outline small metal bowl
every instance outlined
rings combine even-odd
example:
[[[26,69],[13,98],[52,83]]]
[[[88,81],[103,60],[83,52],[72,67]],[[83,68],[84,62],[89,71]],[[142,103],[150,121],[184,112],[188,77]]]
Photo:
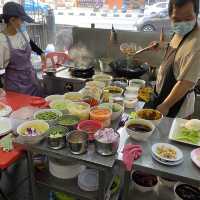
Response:
[[[117,132],[118,136],[118,140],[115,141],[111,143],[105,143],[101,142],[96,139],[95,140],[95,148],[97,153],[103,156],[108,156],[115,155],[117,152],[119,144],[120,138],[120,136]]]
[[[71,153],[78,155],[83,154],[87,152],[88,144],[88,134],[85,132],[80,131],[76,130],[75,131],[71,131],[67,137],[67,142],[68,142]]]
[[[64,148],[66,145],[66,136],[68,133],[68,129],[64,127],[60,126],[53,126],[55,127],[51,127],[47,133],[48,133],[48,144],[49,148],[56,150]],[[63,136],[55,138],[51,137],[50,136],[49,134],[52,129],[56,127],[58,127],[64,130],[62,131],[65,131],[65,134]]]

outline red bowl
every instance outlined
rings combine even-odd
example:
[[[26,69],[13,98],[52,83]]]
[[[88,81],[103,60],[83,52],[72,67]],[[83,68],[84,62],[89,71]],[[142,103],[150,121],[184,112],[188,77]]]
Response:
[[[97,131],[98,130],[102,128],[102,123],[96,120],[85,120],[81,121],[78,125],[77,128],[79,131],[83,131],[87,133],[88,133],[89,139],[91,141],[95,140],[94,139],[94,135]]]

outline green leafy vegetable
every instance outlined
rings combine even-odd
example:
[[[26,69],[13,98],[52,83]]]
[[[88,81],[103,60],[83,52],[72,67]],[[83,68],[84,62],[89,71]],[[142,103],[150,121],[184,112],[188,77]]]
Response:
[[[175,138],[176,140],[188,142],[194,144],[199,144],[200,140],[200,132],[196,130],[184,128],[181,128],[180,134],[179,132]]]

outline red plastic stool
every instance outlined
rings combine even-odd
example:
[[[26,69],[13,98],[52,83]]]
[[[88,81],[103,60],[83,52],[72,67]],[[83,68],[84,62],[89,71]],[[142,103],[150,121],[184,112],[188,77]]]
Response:
[[[0,173],[4,170],[5,170],[13,164],[22,157],[22,156],[24,152],[23,147],[20,145],[15,145],[13,150],[9,152],[2,151],[0,148],[0,171],[1,169]],[[9,200],[9,199],[5,193],[0,189],[0,194],[5,200]]]
[[[63,65],[66,61],[70,60],[69,56],[66,53],[62,52],[51,52],[47,54],[46,57],[46,61],[49,60],[51,60],[51,63],[53,68],[57,68]],[[47,67],[47,62],[42,66],[42,70],[44,71]]]

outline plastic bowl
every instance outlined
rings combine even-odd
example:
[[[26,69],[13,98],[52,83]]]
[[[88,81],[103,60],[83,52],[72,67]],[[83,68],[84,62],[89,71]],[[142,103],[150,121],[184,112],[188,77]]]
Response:
[[[91,106],[87,103],[83,102],[73,102],[70,106],[68,110],[69,110],[70,114],[74,115],[80,118],[80,120],[85,120],[89,119],[90,107]]]
[[[163,117],[163,116],[159,111],[150,109],[142,109],[136,112],[137,118],[142,119],[144,119],[150,121],[156,126],[158,126],[160,123]],[[150,120],[144,117],[142,117],[142,112],[147,112],[147,113],[152,111],[154,111],[158,112],[158,113],[161,117],[158,119],[154,120]]]
[[[124,107],[121,105],[117,103],[109,104],[111,103],[102,103],[104,104],[100,104],[99,107],[103,107],[108,108],[111,110],[112,110],[112,115],[111,120],[113,121],[118,119],[123,112],[124,111]],[[115,108],[119,111],[116,111],[112,108]]]
[[[64,126],[66,127],[71,131],[76,129],[78,124],[80,120],[79,117],[78,117],[74,115],[64,115],[58,119],[58,125]],[[70,118],[71,119],[74,120],[74,123],[69,123]]]
[[[105,74],[97,74],[95,75],[91,78],[95,81],[96,81],[104,82],[105,84],[105,86],[109,86],[111,83],[113,79],[113,77],[109,75]]]
[[[90,112],[90,119],[100,121],[102,124],[103,128],[108,127],[109,127],[111,123],[112,111],[112,110],[108,108],[104,108],[99,106],[98,107],[94,107]]]
[[[42,120],[34,120],[30,121],[27,121],[18,126],[17,131],[17,132],[19,135],[19,139],[23,141],[22,142],[30,144],[34,144],[38,143],[46,137],[48,129],[49,129],[49,127],[48,123]],[[40,135],[34,136],[24,135],[23,133],[25,132],[27,128],[35,128],[36,130],[39,129],[41,133]]]
[[[64,96],[63,95],[59,95],[55,94],[56,95],[51,95],[46,97],[45,99],[48,103],[49,102],[56,100],[63,100],[64,98]]]
[[[131,119],[133,120],[130,120],[125,124],[126,130],[129,136],[134,139],[138,141],[144,141],[148,139],[153,133],[155,129],[155,125],[149,121],[141,119],[135,119],[137,120]],[[128,128],[129,124],[130,125],[132,124],[139,124],[149,126],[147,127],[151,128],[151,131],[147,132],[140,132],[134,131]]]
[[[109,94],[113,97],[118,97],[122,96],[123,92],[123,89],[119,87],[115,86],[109,86],[104,89],[104,90],[109,92]]]
[[[83,120],[85,121],[81,121],[78,125],[77,129],[80,131],[82,131],[88,133],[89,140],[94,140],[94,135],[96,132],[98,130],[102,128],[102,126],[101,122],[94,120]]]
[[[129,82],[129,86],[137,87],[140,88],[145,87],[146,81],[145,81],[141,79],[131,79]]]
[[[64,94],[64,99],[69,100],[74,102],[78,102],[82,100],[83,96],[81,93],[77,92],[69,92]]]
[[[61,111],[65,114],[68,114],[69,113],[68,108],[69,108],[71,103],[73,102],[69,100],[59,99],[61,100],[54,100],[50,102],[49,107],[52,109],[60,110]]]
[[[59,111],[55,109],[42,109],[40,110],[35,112],[34,115],[34,119],[37,120],[42,120],[46,121],[49,125],[54,125],[60,116],[61,117],[63,115],[62,112]],[[38,115],[44,113],[49,113],[47,112],[52,112],[56,114],[58,116],[54,119],[47,119],[49,120],[42,119],[38,119]]]

